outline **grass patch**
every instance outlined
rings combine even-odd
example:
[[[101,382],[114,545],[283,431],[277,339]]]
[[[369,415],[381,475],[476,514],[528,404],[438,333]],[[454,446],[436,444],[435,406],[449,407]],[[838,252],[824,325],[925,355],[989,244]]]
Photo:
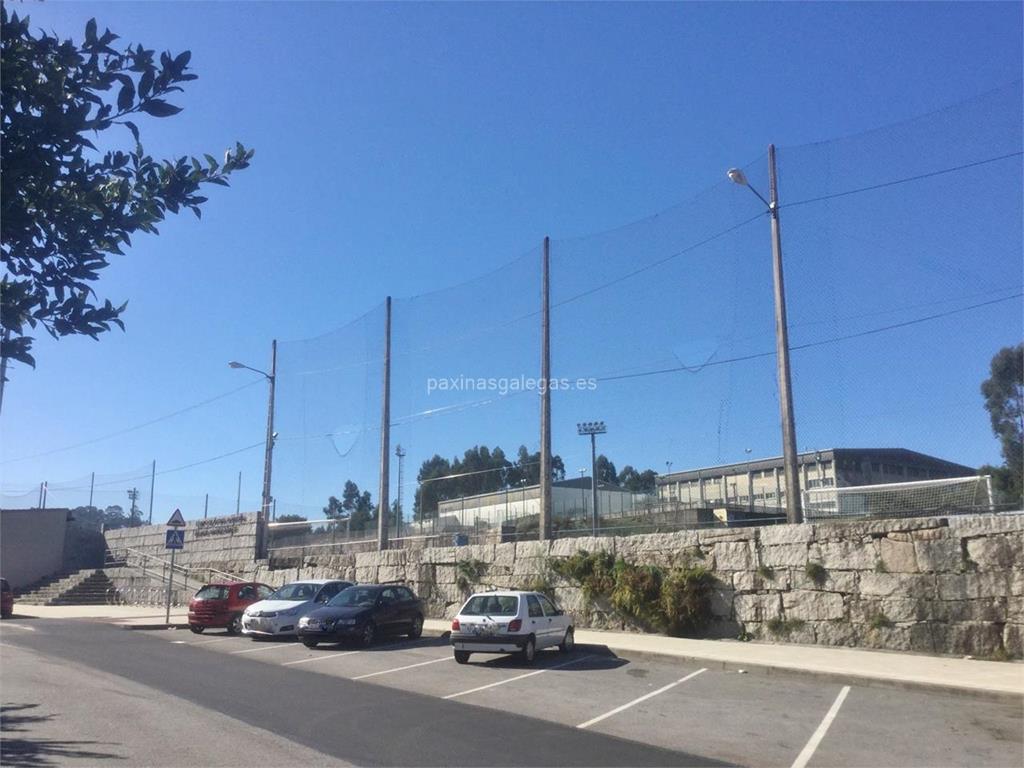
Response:
[[[780,617],[775,617],[765,622],[765,626],[770,633],[775,636],[785,637],[789,636],[792,632],[797,631],[804,627],[805,621],[798,619],[784,619]]]
[[[876,613],[871,615],[868,620],[868,626],[873,630],[887,629],[895,626],[894,622],[881,612]]]
[[[805,567],[805,575],[819,588],[823,587],[827,580],[828,576],[828,572],[820,563],[812,562],[808,562]]]
[[[563,578],[579,583],[585,599],[590,603],[600,598],[606,600],[616,614],[647,629],[656,629],[677,637],[699,635],[711,621],[711,589],[714,580],[710,572],[702,566],[663,568],[650,565],[637,565],[603,551],[594,553],[581,550],[568,558],[551,560],[549,568]]]
[[[546,575],[535,575],[525,580],[520,588],[524,590],[541,593],[553,599],[554,597],[554,588],[549,579]]]
[[[1014,660],[1014,656],[1005,649],[1005,647],[999,647],[985,658],[986,660],[1002,662],[1009,662]]]
[[[456,584],[464,591],[469,591],[472,585],[477,584],[486,571],[487,567],[485,562],[471,558],[458,561],[455,566],[456,574]]]
[[[762,579],[768,581],[775,581],[775,572],[773,568],[765,565],[761,565],[756,570],[756,574]]]

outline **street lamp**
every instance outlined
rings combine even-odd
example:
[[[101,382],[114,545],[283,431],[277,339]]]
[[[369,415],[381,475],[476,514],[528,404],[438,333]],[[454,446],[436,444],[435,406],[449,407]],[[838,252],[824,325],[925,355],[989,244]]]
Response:
[[[266,554],[266,537],[265,532],[266,524],[269,519],[272,502],[271,484],[273,447],[276,434],[274,430],[274,404],[276,380],[276,338],[272,343],[271,369],[269,373],[235,361],[231,361],[227,364],[234,369],[246,369],[260,374],[266,378],[269,383],[269,390],[267,424],[263,483],[261,507],[257,523],[257,555],[263,558]]]
[[[592,534],[597,537],[599,523],[597,474],[596,455],[596,434],[606,434],[606,424],[602,421],[597,422],[587,422],[577,423],[578,434],[582,436],[589,435],[591,440],[592,458]]]
[[[777,360],[777,370],[782,428],[787,516],[788,523],[803,523],[799,483],[789,355],[788,331],[783,274],[775,145],[768,146],[769,172],[769,199],[765,199],[751,184],[741,169],[731,168],[727,173],[729,179],[738,185],[747,187],[763,203],[767,206],[771,221]]]
[[[581,491],[582,514],[581,516],[585,518],[586,514],[586,499],[585,492],[584,481],[586,470],[585,468],[581,468],[577,471],[579,471],[581,479],[580,487]]]

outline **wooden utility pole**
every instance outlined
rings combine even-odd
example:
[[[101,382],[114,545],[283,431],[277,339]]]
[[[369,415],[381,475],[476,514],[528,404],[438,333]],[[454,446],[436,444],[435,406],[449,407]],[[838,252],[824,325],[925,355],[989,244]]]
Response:
[[[803,516],[800,491],[790,368],[787,315],[786,310],[779,215],[777,173],[775,145],[768,146],[769,170],[769,209],[771,217],[777,358],[777,369],[783,439],[787,523],[803,523]]]
[[[543,242],[542,267],[541,324],[542,328],[541,357],[541,377],[542,381],[540,422],[541,430],[540,453],[540,479],[539,537],[542,541],[551,539],[552,530],[551,519],[552,493],[551,440],[550,367],[550,305],[549,282],[549,238],[545,237]]]
[[[388,296],[385,303],[385,336],[383,382],[380,460],[380,482],[378,498],[378,549],[382,551],[388,548],[389,488],[389,468],[390,454],[389,441],[390,419],[390,383],[391,361],[391,297]]]
[[[152,462],[151,475],[151,483],[149,499],[148,524],[152,524],[153,503],[153,499],[155,488],[155,474],[156,462],[155,458]]]

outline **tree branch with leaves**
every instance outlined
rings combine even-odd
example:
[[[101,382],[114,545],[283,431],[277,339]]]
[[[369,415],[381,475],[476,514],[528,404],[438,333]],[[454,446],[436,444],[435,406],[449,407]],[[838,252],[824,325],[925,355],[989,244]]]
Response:
[[[77,43],[42,32],[33,35],[28,20],[3,10],[0,106],[2,110],[2,177],[0,181],[0,239],[5,270],[0,286],[0,323],[3,329],[1,357],[34,366],[31,330],[40,326],[54,338],[78,334],[96,338],[116,325],[123,329],[126,304],[98,298],[93,287],[112,255],[122,255],[136,232],[159,234],[157,226],[167,214],[189,209],[198,217],[207,198],[198,193],[206,183],[227,186],[230,175],[247,167],[254,153],[237,142],[220,161],[209,155],[158,161],[145,152],[135,120],[141,117],[167,118],[182,110],[165,99],[198,76],[189,71],[190,52],[159,54],[140,45],[114,48],[118,36],[107,29],[100,35],[94,18],[87,23],[83,42]],[[114,128],[122,129],[131,147],[99,151],[93,141],[103,134],[103,145],[111,146],[118,140]]]

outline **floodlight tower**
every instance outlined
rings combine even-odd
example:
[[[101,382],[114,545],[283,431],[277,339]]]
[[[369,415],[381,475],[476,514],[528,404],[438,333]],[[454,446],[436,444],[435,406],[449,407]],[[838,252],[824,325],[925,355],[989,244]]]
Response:
[[[582,436],[589,435],[591,442],[592,464],[592,527],[593,535],[597,536],[599,523],[598,500],[598,481],[596,459],[596,434],[606,434],[606,424],[602,421],[586,422],[578,423],[578,434]]]

